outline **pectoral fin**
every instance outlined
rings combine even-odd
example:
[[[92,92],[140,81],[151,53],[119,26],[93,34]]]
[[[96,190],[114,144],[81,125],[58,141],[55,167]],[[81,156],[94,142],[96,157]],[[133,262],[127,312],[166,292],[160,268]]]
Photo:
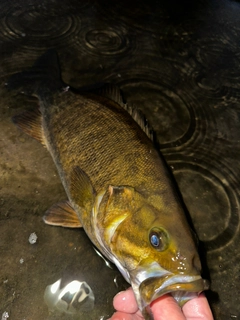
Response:
[[[74,202],[75,203],[82,209],[87,212],[90,212],[92,208],[94,201],[96,193],[94,189],[90,179],[88,176],[80,167],[77,166],[73,168],[73,169],[70,176],[70,184],[69,188],[71,197]]]
[[[59,226],[73,228],[78,228],[82,227],[81,223],[77,214],[69,202],[70,201],[64,201],[56,204],[55,204],[47,210],[43,218],[44,222],[47,224],[55,226]]]

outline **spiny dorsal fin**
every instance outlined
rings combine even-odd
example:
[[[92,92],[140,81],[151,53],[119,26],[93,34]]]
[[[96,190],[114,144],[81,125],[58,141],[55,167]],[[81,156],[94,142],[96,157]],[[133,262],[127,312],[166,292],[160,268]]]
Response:
[[[50,207],[46,212],[43,218],[43,221],[47,224],[55,226],[59,226],[73,228],[78,228],[82,227],[79,218],[77,214],[71,205],[69,201],[62,201]]]
[[[151,140],[155,142],[155,138],[154,132],[152,128],[149,124],[148,121],[141,111],[137,109],[132,105],[128,103],[124,103],[124,100],[123,95],[120,89],[116,86],[112,84],[106,84],[101,88],[97,90],[97,93],[114,101],[124,108],[132,117]]]
[[[81,208],[87,211],[91,210],[94,201],[95,195],[96,194],[91,182],[90,178],[88,176],[80,167],[76,166],[77,167],[74,167],[70,175],[69,188],[70,193],[71,197],[76,204]]]
[[[125,104],[124,107],[126,110],[132,117],[135,121],[152,141],[155,142],[156,142],[156,137],[154,131],[150,125],[149,124],[147,119],[140,110],[136,109],[133,105],[129,104]]]
[[[122,93],[120,89],[116,86],[112,84],[105,84],[105,85],[97,90],[96,93],[105,97],[109,99],[114,101],[123,107],[125,107],[125,105]]]
[[[27,111],[21,114],[17,115],[12,118],[13,122],[17,125],[17,127],[27,134],[40,142],[45,146],[44,139],[44,137],[42,127],[42,117],[41,112],[38,110],[40,109],[36,109],[32,111]]]

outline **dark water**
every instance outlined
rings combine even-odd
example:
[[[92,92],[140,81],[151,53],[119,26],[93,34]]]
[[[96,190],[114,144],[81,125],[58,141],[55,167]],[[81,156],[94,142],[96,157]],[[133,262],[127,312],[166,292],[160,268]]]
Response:
[[[205,276],[211,279],[211,290],[207,294],[216,320],[240,319],[239,297],[240,293],[240,249],[239,213],[240,107],[240,4],[236,1],[118,1],[57,1],[53,0],[33,1],[12,1],[0,2],[0,151],[0,316],[7,310],[10,320],[76,319],[105,319],[113,313],[112,297],[125,286],[117,270],[108,268],[100,257],[96,255],[83,231],[46,226],[42,221],[43,212],[55,202],[66,198],[55,168],[48,152],[37,142],[17,130],[11,121],[11,116],[36,104],[35,100],[10,93],[5,90],[4,85],[10,75],[32,65],[35,59],[49,48],[56,48],[59,54],[64,82],[77,87],[99,82],[109,82],[117,84],[123,91],[126,99],[144,112],[156,131],[161,144],[161,149],[175,176],[201,242],[201,251]],[[49,312],[43,298],[45,287],[61,278],[66,282],[76,279],[87,281],[95,295],[95,308],[91,313],[81,314],[77,317]],[[38,235],[37,243],[32,245],[27,240],[32,231]]]

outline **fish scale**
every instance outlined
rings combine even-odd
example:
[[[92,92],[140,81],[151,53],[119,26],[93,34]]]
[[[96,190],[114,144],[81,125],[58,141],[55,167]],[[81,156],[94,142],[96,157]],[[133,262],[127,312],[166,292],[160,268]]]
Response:
[[[58,106],[58,112],[55,116],[54,108],[47,108],[41,107],[44,116],[47,109],[47,111],[46,122],[44,131],[46,136],[51,136],[51,145],[49,149],[54,155],[54,159],[60,159],[62,169],[66,174],[72,166],[79,165],[89,175],[96,190],[100,190],[107,187],[109,184],[118,185],[123,184],[133,186],[141,191],[156,192],[166,191],[166,169],[162,165],[157,151],[153,148],[152,143],[127,112],[118,105],[110,100],[103,101],[103,103],[97,102],[86,97],[74,94],[70,92],[65,92],[55,98],[53,104]],[[130,172],[133,165],[138,168],[138,173],[133,175],[125,174]],[[67,143],[70,139],[72,144]],[[148,179],[151,174],[152,179]],[[138,157],[134,156],[138,153]]]

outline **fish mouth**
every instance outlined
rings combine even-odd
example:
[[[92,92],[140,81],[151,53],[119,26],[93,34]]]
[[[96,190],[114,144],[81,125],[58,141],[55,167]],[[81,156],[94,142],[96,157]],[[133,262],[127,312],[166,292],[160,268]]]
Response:
[[[162,277],[152,277],[145,280],[140,284],[139,291],[143,305],[150,305],[153,301],[162,296],[170,292],[181,307],[188,301],[193,298],[199,294],[203,291],[208,289],[209,285],[208,281],[203,279],[200,275],[188,276],[190,275],[173,275],[169,274]]]

